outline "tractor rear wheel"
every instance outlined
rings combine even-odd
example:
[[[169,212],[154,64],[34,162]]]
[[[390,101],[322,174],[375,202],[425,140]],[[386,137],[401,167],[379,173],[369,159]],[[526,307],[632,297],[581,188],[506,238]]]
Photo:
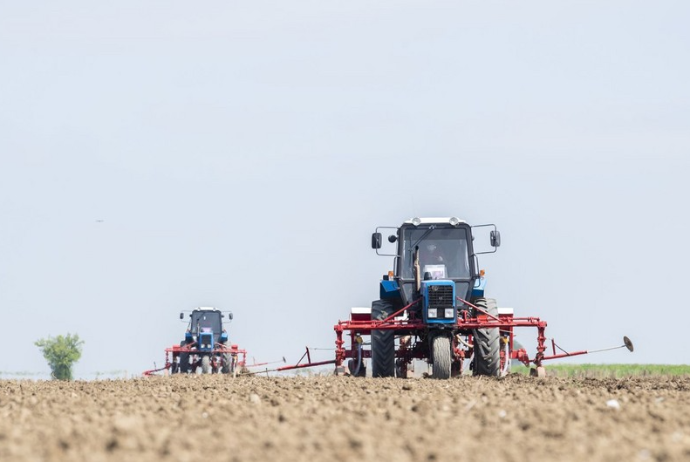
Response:
[[[180,353],[179,358],[179,367],[178,369],[179,373],[186,374],[188,373],[190,368],[189,361],[189,353]],[[187,342],[183,341],[180,344],[181,347],[184,347],[186,343]]]
[[[394,332],[391,330],[371,330],[372,377],[393,377],[395,374],[395,347]],[[371,320],[382,320],[394,313],[392,305],[390,302],[382,300],[372,302],[371,315]]]
[[[433,362],[432,367],[432,377],[438,379],[448,379],[451,375],[451,344],[449,336],[445,335],[438,335],[433,337],[431,346]]]
[[[208,374],[210,371],[210,356],[207,355],[202,357],[201,362],[201,368],[202,374]]]
[[[473,374],[476,376],[481,375],[498,377],[500,374],[500,335],[499,328],[482,328],[474,330],[474,355]],[[495,299],[488,299],[480,298],[475,300],[474,304],[479,308],[483,309],[490,315],[498,317],[498,311],[497,304]],[[478,316],[483,313],[477,313]]]

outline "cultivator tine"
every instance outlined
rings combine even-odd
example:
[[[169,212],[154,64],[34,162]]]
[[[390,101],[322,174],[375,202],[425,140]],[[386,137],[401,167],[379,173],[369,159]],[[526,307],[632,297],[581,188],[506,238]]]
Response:
[[[626,336],[625,335],[623,339],[624,342],[624,346],[631,352],[635,351],[634,350],[634,347],[632,341]]]
[[[616,347],[614,347],[595,350],[590,350],[589,353],[596,353],[605,351],[609,351],[617,349],[626,348],[628,349],[628,351],[632,352],[634,351],[634,347],[632,341],[626,336],[624,336],[623,340],[624,344]]]
[[[627,348],[629,352],[634,352],[634,347],[632,341],[626,336],[624,336],[623,340],[624,344],[619,346],[593,350],[585,350],[573,352],[567,352],[555,344],[555,340],[552,340],[552,344],[554,349],[554,355],[550,356],[546,356],[541,359],[544,360],[549,360],[581,355],[610,351],[623,348]],[[555,354],[555,349],[557,348],[564,352],[561,354]]]
[[[330,364],[334,364],[337,362],[334,360],[321,361],[313,362],[311,360],[310,351],[309,347],[306,347],[306,351],[298,361],[296,364],[292,365],[285,366],[272,369],[268,369],[261,371],[250,372],[247,374],[253,375],[261,373],[276,372],[281,372],[285,371],[305,368],[326,365]],[[301,362],[307,357],[307,362],[303,363]],[[283,362],[285,362],[285,358],[283,357]]]

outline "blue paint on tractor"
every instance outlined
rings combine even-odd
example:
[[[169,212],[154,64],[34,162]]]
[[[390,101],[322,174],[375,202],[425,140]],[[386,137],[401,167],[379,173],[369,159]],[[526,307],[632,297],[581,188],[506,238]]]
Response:
[[[213,332],[201,332],[198,337],[198,351],[205,352],[209,352],[213,351],[214,347],[214,336]]]
[[[380,283],[380,299],[384,300],[387,299],[401,298],[400,289],[397,281],[383,279]]]
[[[471,295],[473,299],[476,298],[483,298],[486,284],[486,279],[483,277],[479,277],[481,278],[476,279],[472,291]]]
[[[420,290],[423,301],[422,313],[424,322],[428,324],[447,324],[452,325],[457,322],[457,317],[455,283],[450,280],[430,280],[428,281],[422,281]]]

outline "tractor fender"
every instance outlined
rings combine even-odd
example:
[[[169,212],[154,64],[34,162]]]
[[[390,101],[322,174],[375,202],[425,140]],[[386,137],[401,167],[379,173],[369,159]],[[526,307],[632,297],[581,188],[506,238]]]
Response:
[[[391,280],[380,280],[380,299],[382,300],[398,298],[401,298],[400,289],[397,281]]]
[[[477,279],[476,279],[472,290],[471,297],[472,299],[477,298],[483,298],[486,284],[486,279],[485,277],[481,277]]]

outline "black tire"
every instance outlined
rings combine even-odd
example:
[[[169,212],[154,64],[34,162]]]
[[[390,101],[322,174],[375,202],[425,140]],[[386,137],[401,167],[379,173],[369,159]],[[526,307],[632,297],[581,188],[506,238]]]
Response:
[[[233,370],[232,357],[230,353],[224,353],[223,355],[222,353],[221,364],[221,372],[224,374],[229,374],[233,372]]]
[[[433,362],[432,367],[432,378],[439,379],[449,379],[451,375],[451,344],[450,337],[446,335],[437,335],[431,339],[431,346]]]
[[[474,354],[473,375],[478,376],[491,376],[496,377],[500,376],[500,335],[499,328],[484,328],[474,330]],[[488,314],[498,317],[498,310],[496,300],[480,298],[473,303],[478,307],[484,309]]]
[[[180,353],[179,358],[179,373],[185,374],[189,373],[190,367],[189,361],[190,357],[189,353]],[[186,342],[183,340],[180,344],[181,347],[185,346]]]
[[[351,376],[354,377],[365,377],[366,375],[366,369],[363,362],[360,365],[359,370],[357,370],[357,365],[358,361],[355,359],[350,359],[348,362],[348,370]]]
[[[395,373],[395,353],[394,332],[391,330],[371,330],[371,337],[372,365],[372,377],[394,377]],[[394,313],[392,305],[389,301],[379,300],[372,303],[371,316],[372,320],[382,320]]]
[[[201,370],[202,374],[209,374],[211,369],[211,367],[210,356],[206,355],[202,357],[201,362]]]

